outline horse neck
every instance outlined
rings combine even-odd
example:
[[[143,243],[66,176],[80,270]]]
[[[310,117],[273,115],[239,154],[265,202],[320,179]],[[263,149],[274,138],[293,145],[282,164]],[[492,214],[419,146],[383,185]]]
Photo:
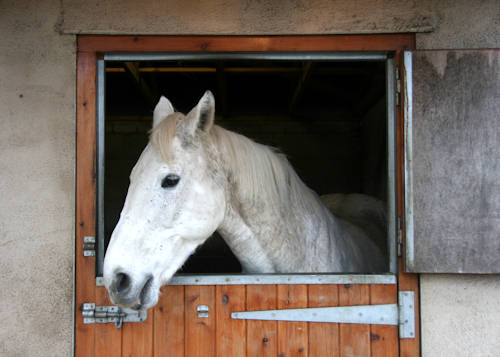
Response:
[[[264,273],[314,271],[340,271],[336,264],[340,260],[336,256],[342,243],[335,239],[336,220],[317,199],[310,203],[317,205],[304,210],[299,210],[293,206],[289,207],[287,211],[274,209],[267,204],[264,197],[252,205],[240,203],[236,196],[227,205],[225,218],[218,230],[242,265],[244,271],[248,273]]]
[[[225,218],[218,230],[239,260],[246,272],[274,272],[301,271],[315,269],[311,265],[317,264],[318,271],[324,267],[320,264],[327,264],[335,259],[332,238],[332,225],[335,226],[335,220],[321,202],[315,193],[305,186],[286,161],[282,161],[280,169],[286,170],[276,175],[286,176],[284,180],[277,183],[290,186],[284,191],[281,186],[271,190],[254,189],[250,198],[247,191],[238,187],[238,180],[228,179],[228,198]],[[277,192],[282,195],[286,192],[286,197],[271,197],[273,192]],[[265,182],[253,182],[257,184],[274,184],[275,180],[269,180]],[[318,255],[329,256],[328,263],[322,261]],[[262,155],[277,154],[262,151]],[[240,157],[239,160],[251,160],[251,158]],[[277,156],[268,159],[284,159]],[[263,173],[262,177],[273,176]],[[303,247],[314,247],[308,250]]]

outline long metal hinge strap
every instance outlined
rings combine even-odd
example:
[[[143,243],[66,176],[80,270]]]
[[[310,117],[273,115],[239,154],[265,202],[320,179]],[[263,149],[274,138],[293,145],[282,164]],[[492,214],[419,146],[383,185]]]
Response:
[[[333,307],[311,308],[272,310],[237,312],[233,312],[230,316],[234,319],[269,320],[284,321],[321,322],[367,324],[398,325],[399,321],[398,316],[398,304],[385,304],[383,305],[367,305],[351,306]]]
[[[254,311],[238,312],[233,312],[230,318],[237,319],[286,321],[318,322],[365,324],[398,325],[399,329],[400,338],[415,338],[415,330],[414,291],[399,291],[399,304],[366,305],[334,307],[310,308]]]

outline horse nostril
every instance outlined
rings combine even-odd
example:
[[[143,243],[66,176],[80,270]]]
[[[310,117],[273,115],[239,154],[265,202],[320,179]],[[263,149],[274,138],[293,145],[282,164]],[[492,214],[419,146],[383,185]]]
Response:
[[[117,273],[116,276],[114,283],[114,289],[118,294],[122,293],[129,288],[131,284],[131,280],[129,276],[127,274],[123,273]]]
[[[141,304],[144,304],[150,289],[153,282],[153,277],[151,276],[149,276],[144,285],[141,291],[139,299]]]

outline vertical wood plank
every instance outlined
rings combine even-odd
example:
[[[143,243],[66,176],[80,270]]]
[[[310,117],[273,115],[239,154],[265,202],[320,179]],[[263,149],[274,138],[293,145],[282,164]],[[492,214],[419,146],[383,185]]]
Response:
[[[371,357],[395,357],[399,355],[398,332],[398,326],[382,325],[371,325],[371,331],[370,335],[371,343]],[[370,286],[370,304],[397,304],[397,285],[374,284]]]
[[[408,274],[403,272],[402,261],[400,257],[399,262],[399,291],[413,291],[415,296],[414,306],[415,308],[415,338],[400,339],[400,357],[416,357],[420,356],[420,328],[419,324],[420,320],[419,287],[418,274]]]
[[[153,347],[154,343],[153,338],[154,309],[148,309],[148,317],[145,322],[135,323],[124,323],[122,327],[123,330],[122,335],[122,357],[153,357]]]
[[[108,323],[104,324],[95,324],[95,357],[120,357],[122,350],[122,329],[117,329],[113,323]],[[106,289],[103,287],[96,287],[96,305],[102,305],[106,306],[113,305],[109,299]]]
[[[95,236],[95,199],[96,195],[95,174],[95,132],[95,122],[96,105],[95,100],[96,56],[94,52],[86,53],[79,52],[77,58],[77,89],[76,112],[77,117],[76,136],[76,209],[75,276],[75,355],[79,357],[93,356],[95,351],[94,330],[94,325],[84,325],[81,313],[82,304],[88,302],[94,302],[95,296],[95,257],[83,257],[83,242],[84,236]]]
[[[164,286],[161,290],[161,294],[158,304],[154,310],[154,357],[184,357],[184,286]]]
[[[215,286],[185,286],[185,357],[212,357],[216,355],[215,335],[216,329],[215,290]],[[197,306],[206,304],[209,308],[209,318],[202,318],[198,317]]]
[[[246,294],[244,285],[218,285],[216,288],[216,348],[217,356],[224,356],[245,357],[246,353],[246,320],[231,319],[231,313],[237,311],[245,311],[246,307]]]
[[[277,321],[269,321],[247,320],[247,357],[275,357],[277,354]],[[276,300],[277,296],[276,285],[248,285],[246,289],[247,295],[247,311],[264,310],[277,309]]]
[[[281,357],[303,357],[308,355],[308,329],[307,322],[288,322],[278,321],[278,355]],[[277,285],[277,308],[280,309],[303,308],[307,307],[307,285]]]
[[[357,356],[362,357],[370,357],[370,325],[348,324],[340,324],[340,356],[345,357]],[[370,285],[363,285],[359,284],[353,285],[346,284],[344,285],[339,285],[339,306],[362,305],[370,304]]]
[[[327,356],[336,357],[340,357],[339,342],[339,325],[335,323],[309,323],[309,357],[322,357]],[[312,308],[317,307],[327,307],[338,306],[338,285],[308,285],[308,306]]]

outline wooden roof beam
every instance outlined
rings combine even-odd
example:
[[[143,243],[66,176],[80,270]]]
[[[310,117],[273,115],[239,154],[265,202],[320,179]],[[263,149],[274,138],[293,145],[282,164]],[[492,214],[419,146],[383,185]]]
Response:
[[[301,75],[298,82],[293,95],[289,106],[289,111],[291,115],[294,112],[297,105],[303,92],[306,83],[310,76],[312,66],[312,62],[309,61],[304,64]]]
[[[124,62],[124,66],[125,72],[129,75],[139,88],[141,94],[148,104],[149,106],[154,107],[159,96],[157,91],[153,90],[145,80],[142,76],[139,69],[139,62]]]

